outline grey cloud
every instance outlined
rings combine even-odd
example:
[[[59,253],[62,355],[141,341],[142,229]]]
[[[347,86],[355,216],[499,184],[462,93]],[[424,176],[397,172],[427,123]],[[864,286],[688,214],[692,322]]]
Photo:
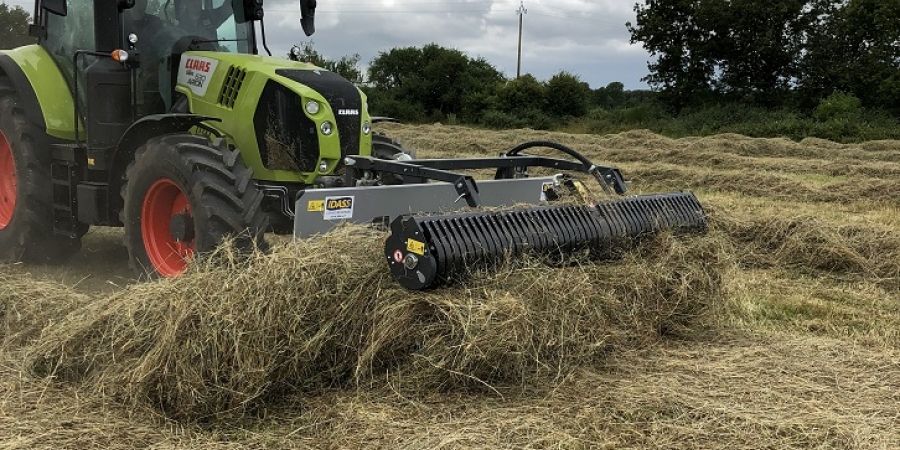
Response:
[[[359,52],[365,64],[380,52],[399,46],[419,46],[433,42],[485,58],[509,76],[515,75],[518,0],[318,0],[317,33],[313,38],[317,49],[331,58]],[[634,17],[632,0],[525,0],[529,12],[525,19],[523,70],[544,79],[561,70],[577,73],[594,87],[602,86],[612,81],[621,81],[629,88],[647,88],[641,79],[647,72],[646,65],[649,55],[639,46],[630,45],[625,23]],[[307,40],[299,27],[298,0],[266,0],[266,23],[269,43],[273,53],[286,54],[291,45]],[[8,1],[30,10],[33,3],[26,0]]]
[[[517,1],[493,1],[423,0],[401,1],[319,0],[318,30],[313,39],[319,51],[332,57],[358,52],[366,63],[380,52],[399,46],[418,46],[433,42],[465,51],[471,55],[484,57],[508,75],[514,75],[516,67]],[[632,46],[624,23],[633,19],[632,0],[581,1],[577,0],[534,0],[525,2],[529,12],[525,19],[523,71],[533,73],[539,78],[546,78],[563,69],[578,74],[593,86],[602,86],[612,81],[623,81],[628,88],[647,88],[640,80],[646,73],[647,53],[638,46]],[[273,50],[284,54],[292,43],[306,40],[299,27],[296,1],[280,1],[270,0],[266,2],[268,32]]]

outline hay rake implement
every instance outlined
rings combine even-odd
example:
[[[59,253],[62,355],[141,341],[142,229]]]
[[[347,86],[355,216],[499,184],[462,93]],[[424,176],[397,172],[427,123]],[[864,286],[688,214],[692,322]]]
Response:
[[[611,248],[642,236],[666,230],[678,232],[704,232],[707,227],[705,211],[693,193],[683,192],[626,197],[627,186],[619,169],[597,165],[570,148],[553,142],[529,142],[516,147],[497,158],[437,159],[398,161],[359,156],[345,158],[347,178],[353,180],[393,176],[404,184],[308,190],[300,193],[296,206],[295,235],[302,237],[325,232],[340,223],[379,223],[391,228],[385,247],[385,257],[395,280],[408,289],[423,290],[445,285],[464,277],[471,268],[493,264],[507,257],[531,254],[561,259],[572,253],[582,252],[596,258],[608,257]],[[600,202],[573,173],[589,174],[606,194]],[[551,149],[567,154],[572,159],[559,159],[522,153],[533,148]],[[457,171],[496,169],[494,180],[480,181]],[[549,168],[563,173],[547,177],[529,177],[529,168]],[[581,204],[560,201],[565,191],[569,191]]]
[[[145,1],[35,0],[33,32],[39,43],[0,53],[0,261],[63,261],[79,250],[82,236],[93,226],[123,227],[130,266],[142,277],[176,277],[185,272],[194,257],[212,252],[228,239],[240,250],[266,249],[266,232],[306,237],[326,232],[341,222],[380,223],[392,229],[384,254],[395,278],[409,289],[427,289],[459,279],[470,267],[528,253],[555,256],[584,251],[601,258],[615,242],[666,229],[704,230],[704,211],[691,193],[625,198],[626,184],[618,169],[598,166],[568,147],[550,142],[525,143],[495,158],[419,160],[389,137],[372,132],[375,123],[386,119],[372,116],[365,94],[346,78],[303,61],[301,48],[292,49],[291,60],[261,56],[256,30],[266,51],[262,0],[220,2],[173,0],[173,10],[155,8]],[[301,24],[306,35],[314,34],[316,0],[300,0]],[[605,192],[604,201],[597,201],[575,174],[591,176]],[[568,156],[562,159],[526,154],[526,149],[549,148]],[[571,206],[558,198],[567,189],[581,197],[582,206]],[[477,181],[463,171],[495,171],[494,180]],[[531,168],[549,169],[555,176],[528,176]],[[70,27],[77,23],[94,23],[93,27]],[[92,43],[81,49],[71,42]]]

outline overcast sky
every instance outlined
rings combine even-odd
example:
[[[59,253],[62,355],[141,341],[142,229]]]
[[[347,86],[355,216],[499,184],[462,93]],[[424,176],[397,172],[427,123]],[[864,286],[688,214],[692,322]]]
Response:
[[[432,42],[462,50],[473,56],[482,56],[509,76],[515,76],[518,15],[519,0],[318,0],[317,33],[313,37],[317,49],[330,58],[359,52],[365,64],[381,51],[400,46],[419,46]],[[640,81],[646,74],[647,53],[638,45],[631,45],[625,23],[634,17],[634,0],[526,0],[523,69],[543,80],[562,69],[578,74],[595,88],[613,81],[622,81],[628,89],[646,88],[646,84]],[[284,55],[292,44],[307,40],[299,25],[298,2],[294,0],[266,0],[266,22],[270,49]],[[34,2],[25,0],[7,1],[30,10]]]

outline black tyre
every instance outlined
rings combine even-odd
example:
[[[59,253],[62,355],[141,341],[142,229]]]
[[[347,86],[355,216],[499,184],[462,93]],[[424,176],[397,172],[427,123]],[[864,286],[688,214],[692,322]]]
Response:
[[[397,141],[383,134],[373,134],[373,147],[372,156],[376,158],[383,159],[393,160],[412,159],[416,159],[416,152],[412,149],[405,148]]]
[[[412,149],[405,148],[397,141],[383,134],[373,134],[373,141],[372,156],[380,159],[406,161],[416,159],[416,152]],[[384,174],[381,183],[387,185],[393,185],[404,184],[404,179],[400,176],[389,174]],[[414,179],[406,179],[406,184],[423,182],[422,180]]]
[[[203,137],[187,134],[172,134],[153,138],[137,150],[134,162],[128,168],[122,194],[124,205],[121,218],[125,228],[125,239],[131,267],[140,274],[169,277],[180,275],[193,257],[212,251],[225,239],[232,238],[238,249],[248,251],[258,248],[265,249],[264,233],[268,226],[268,219],[261,207],[263,196],[253,181],[251,170],[243,164],[238,151],[230,149],[221,138],[211,141]]]
[[[80,250],[80,236],[87,231],[87,227],[75,238],[54,234],[53,227],[52,185],[50,176],[51,156],[48,139],[44,132],[27,121],[18,97],[10,86],[0,81],[0,260],[8,262],[22,261],[38,263],[56,263],[63,262]]]

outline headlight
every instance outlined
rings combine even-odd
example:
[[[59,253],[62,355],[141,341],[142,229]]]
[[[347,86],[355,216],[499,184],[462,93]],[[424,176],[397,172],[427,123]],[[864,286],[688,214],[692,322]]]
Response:
[[[324,135],[328,136],[332,134],[333,130],[333,123],[327,121],[321,124],[321,131]]]
[[[364,124],[363,122],[362,130],[364,135],[369,135],[371,132],[371,126],[369,122],[365,122]]]
[[[314,100],[311,100],[306,103],[306,111],[311,115],[315,115],[316,113],[317,115],[320,110],[320,103]]]

